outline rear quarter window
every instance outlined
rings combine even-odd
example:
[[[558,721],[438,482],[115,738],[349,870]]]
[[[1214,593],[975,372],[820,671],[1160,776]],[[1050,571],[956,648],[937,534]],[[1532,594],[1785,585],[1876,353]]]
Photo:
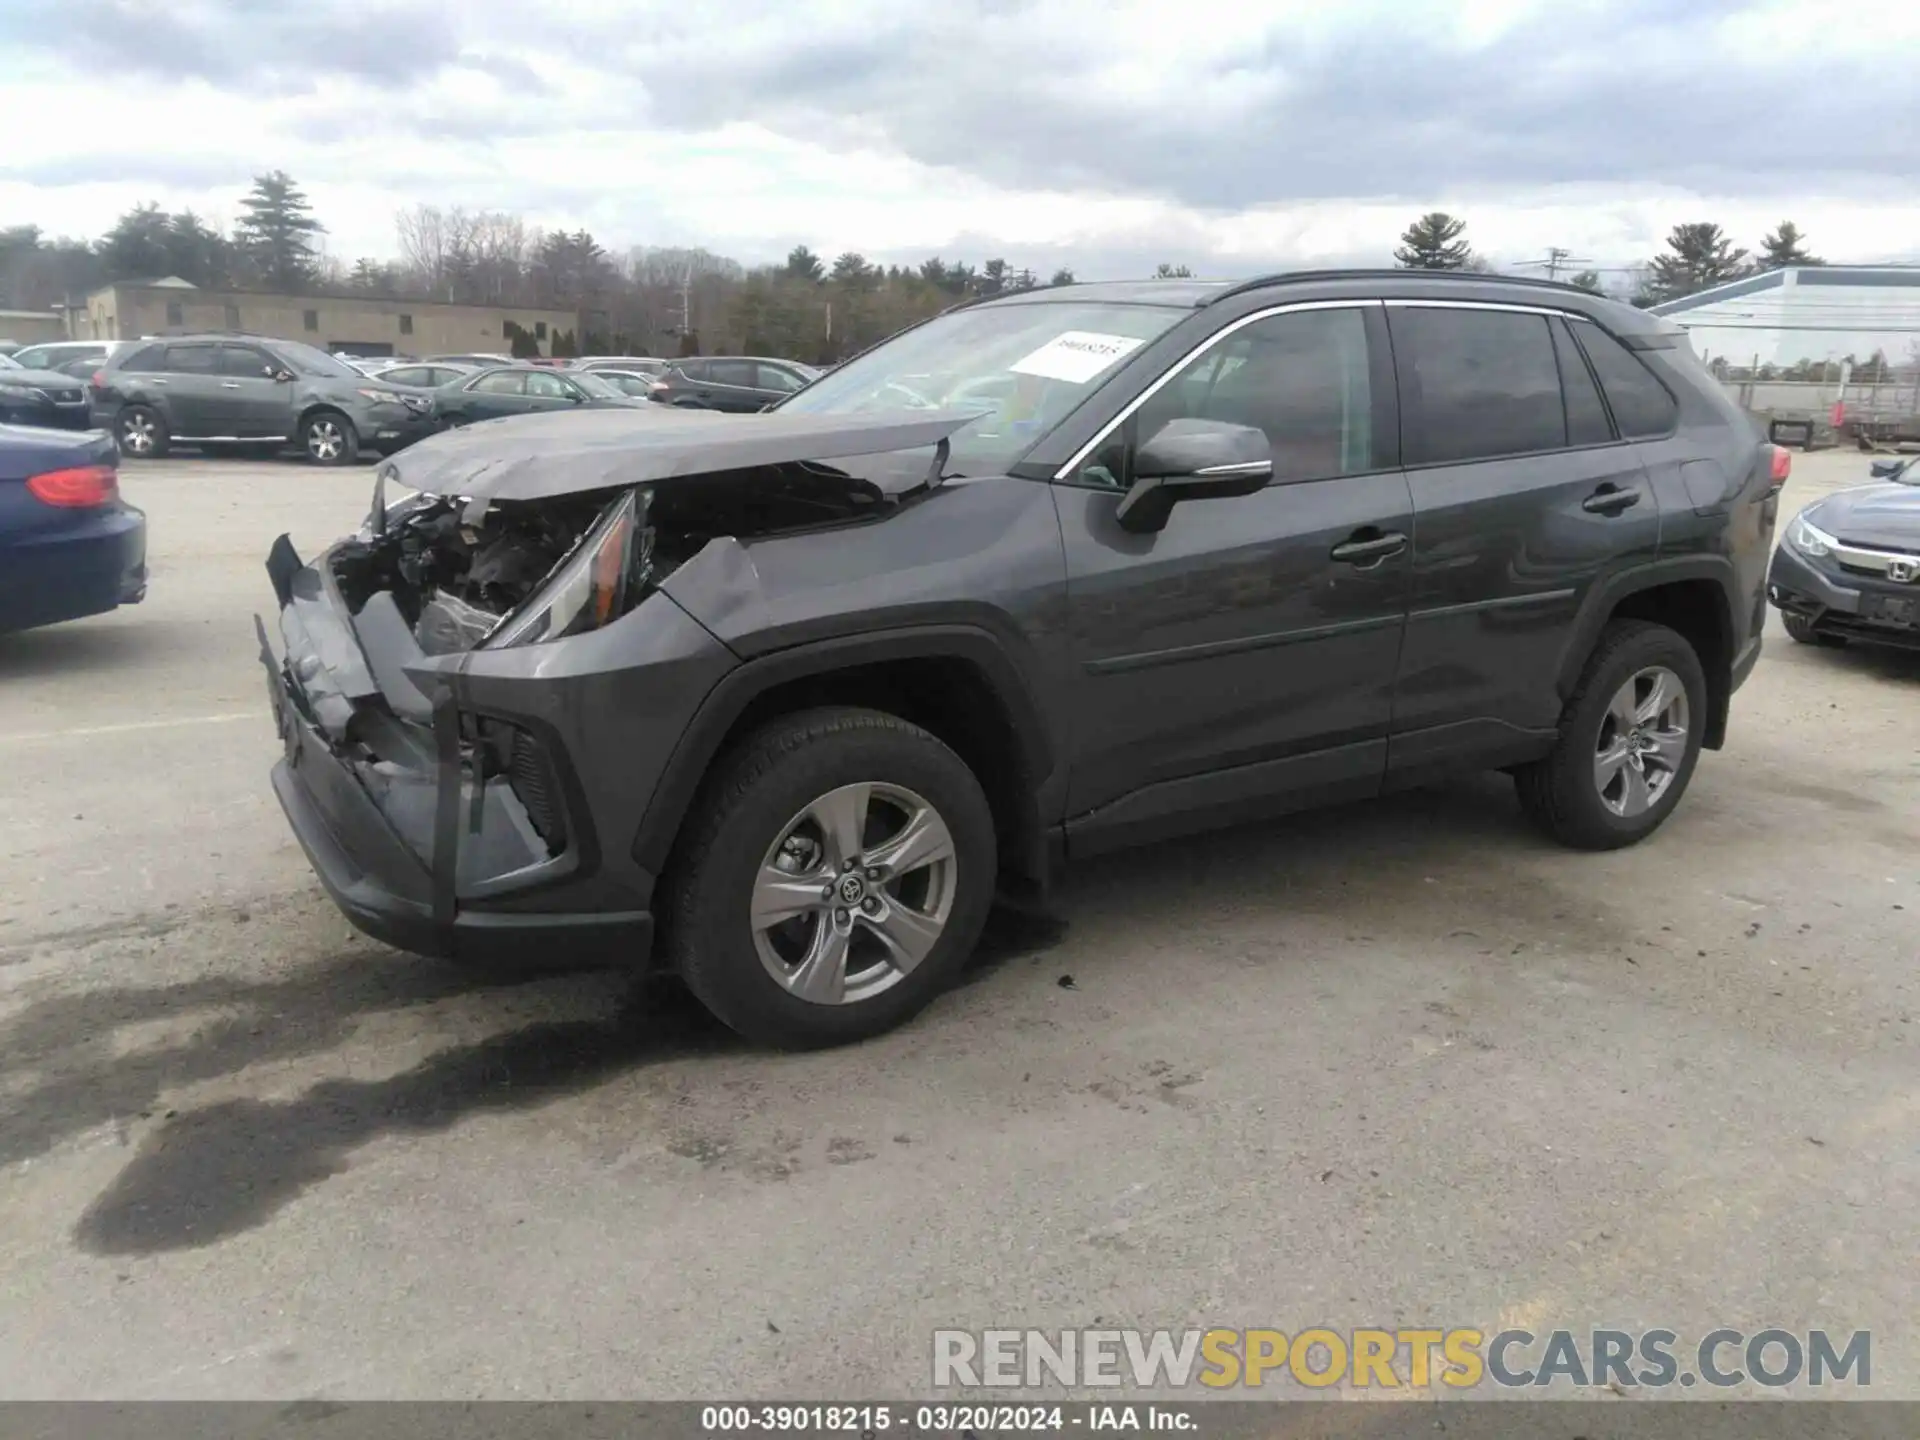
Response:
[[[1678,402],[1649,368],[1620,342],[1593,323],[1577,323],[1571,328],[1590,360],[1623,438],[1655,438],[1672,432],[1678,420]]]
[[[152,373],[164,369],[165,347],[154,345],[140,348],[129,356],[116,367],[120,372],[137,373]]]

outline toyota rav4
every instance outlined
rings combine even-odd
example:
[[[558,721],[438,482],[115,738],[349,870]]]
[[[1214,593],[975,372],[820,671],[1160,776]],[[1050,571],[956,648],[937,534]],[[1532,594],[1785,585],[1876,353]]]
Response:
[[[490,421],[432,438],[381,464],[367,523],[307,564],[283,536],[269,557],[281,645],[259,634],[284,755],[272,783],[322,882],[366,932],[421,953],[655,957],[734,1029],[781,1046],[851,1041],[901,1023],[951,981],[999,894],[1039,901],[1060,865],[1109,849],[1403,787],[1464,767],[1509,771],[1523,808],[1564,844],[1602,850],[1648,837],[1680,802],[1701,752],[1723,746],[1731,697],[1756,662],[1765,612],[1763,583],[1786,459],[1729,400],[1670,323],[1569,287],[1485,277],[1343,272],[1248,281],[1081,285],[1003,297],[943,314],[848,362],[768,414],[601,410]]]

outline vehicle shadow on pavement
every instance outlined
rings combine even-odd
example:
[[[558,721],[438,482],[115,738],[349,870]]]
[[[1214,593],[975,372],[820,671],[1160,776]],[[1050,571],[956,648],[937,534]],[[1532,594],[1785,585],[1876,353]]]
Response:
[[[110,623],[101,624],[84,621],[0,635],[0,680],[23,676],[46,677],[100,670],[120,670],[152,649],[152,635],[143,635],[137,626]]]

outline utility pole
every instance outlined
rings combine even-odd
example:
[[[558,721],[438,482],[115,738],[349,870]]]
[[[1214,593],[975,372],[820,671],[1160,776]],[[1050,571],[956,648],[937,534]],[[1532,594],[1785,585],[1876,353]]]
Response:
[[[682,337],[691,334],[690,311],[691,290],[693,278],[693,267],[690,261],[686,270],[681,288],[681,301],[680,332]]]
[[[1571,251],[1564,247],[1552,246],[1547,248],[1545,260],[1519,261],[1515,268],[1535,268],[1542,269],[1547,280],[1556,281],[1561,271],[1589,265],[1590,261],[1573,257]]]

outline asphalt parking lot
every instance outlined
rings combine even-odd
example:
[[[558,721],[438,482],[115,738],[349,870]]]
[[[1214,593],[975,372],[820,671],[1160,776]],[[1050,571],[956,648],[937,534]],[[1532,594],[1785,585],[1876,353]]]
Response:
[[[1498,777],[1099,861],[1068,877],[1058,927],[1002,920],[966,983],[903,1032],[844,1052],[778,1057],[740,1045],[667,990],[638,996],[604,973],[486,982],[357,937],[320,893],[266,785],[275,750],[250,616],[271,600],[261,559],[283,529],[308,551],[360,520],[372,472],[185,459],[128,469],[123,488],[151,517],[152,593],[140,607],[0,642],[0,1393],[8,1397],[906,1397],[927,1394],[935,1327],[1434,1325],[1873,1330],[1873,1394],[1920,1399],[1915,1222],[1920,1216],[1920,660],[1792,646],[1779,629],[1675,820],[1641,849],[1594,857],[1537,840]],[[1859,455],[1797,455],[1785,512],[1866,472]]]

